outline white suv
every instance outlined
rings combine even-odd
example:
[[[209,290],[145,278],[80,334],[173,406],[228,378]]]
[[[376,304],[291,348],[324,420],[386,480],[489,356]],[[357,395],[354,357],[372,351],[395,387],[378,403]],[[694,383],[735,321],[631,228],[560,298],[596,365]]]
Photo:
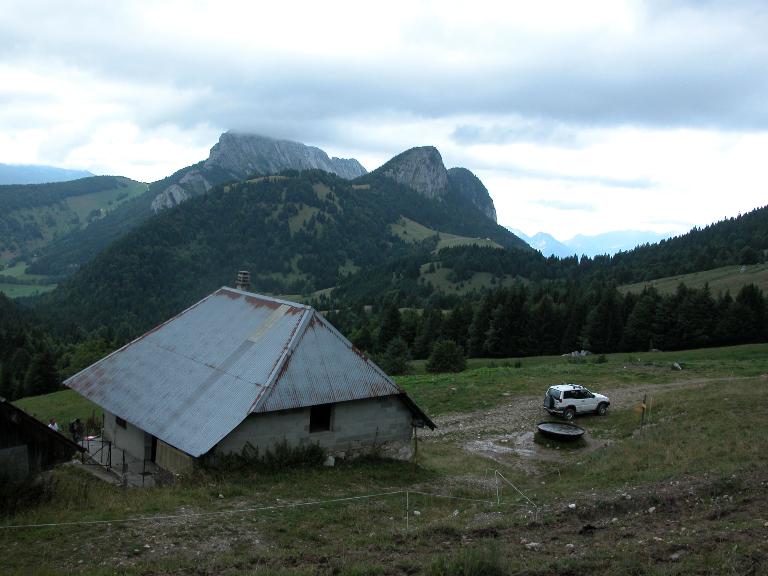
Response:
[[[583,386],[572,384],[562,384],[548,388],[544,398],[544,407],[549,413],[561,416],[567,420],[572,420],[576,414],[591,412],[604,416],[610,404],[609,399],[604,395],[593,393]]]

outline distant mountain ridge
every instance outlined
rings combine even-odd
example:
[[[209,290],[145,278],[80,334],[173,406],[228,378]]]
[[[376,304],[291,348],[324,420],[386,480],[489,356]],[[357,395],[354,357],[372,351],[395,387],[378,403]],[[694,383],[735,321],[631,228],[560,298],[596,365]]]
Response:
[[[548,233],[539,232],[533,236],[528,236],[516,229],[509,227],[507,228],[528,243],[532,247],[539,251],[545,256],[555,256],[562,258],[575,255],[580,256],[585,255],[591,257],[604,254],[613,255],[621,251],[627,251],[641,245],[657,243],[674,235],[672,233],[662,234],[649,231],[639,231],[631,230],[610,232],[594,235],[577,235],[568,240],[559,241]]]
[[[191,197],[205,193],[217,184],[230,180],[242,180],[255,175],[265,175],[276,174],[286,170],[302,170],[319,169],[336,175],[345,179],[353,179],[367,173],[366,169],[355,159],[348,159],[332,157],[319,148],[292,141],[276,139],[260,135],[229,131],[221,135],[218,142],[212,147],[207,160],[183,170],[179,178],[161,191],[153,201],[151,207],[154,212],[175,206]]]
[[[475,175],[465,168],[446,169],[439,152],[433,147],[414,148],[397,156],[372,173],[368,173],[356,159],[331,158],[321,149],[294,142],[235,132],[225,132],[211,149],[208,159],[186,167],[163,179],[149,185],[147,193],[125,204],[87,227],[56,239],[38,252],[38,259],[28,267],[31,273],[60,276],[69,274],[125,234],[166,209],[173,208],[191,198],[203,195],[219,185],[262,175],[274,175],[288,170],[303,171],[318,169],[346,180],[353,179],[363,187],[373,173],[415,191],[423,198],[464,205],[461,200],[468,201],[467,207],[474,207],[495,226],[496,218],[495,208],[486,188]],[[509,234],[507,241],[525,246],[523,242]],[[439,221],[432,227],[441,229]]]
[[[91,172],[84,170],[79,170],[67,169],[44,165],[27,165],[5,164],[0,163],[0,185],[11,185],[42,184],[47,183],[64,182],[94,176]]]
[[[115,241],[67,279],[40,304],[45,312],[65,323],[76,317],[89,327],[109,323],[125,326],[125,335],[134,334],[179,311],[214,288],[230,281],[234,270],[250,269],[253,290],[284,294],[307,295],[319,290],[329,290],[354,277],[367,277],[371,271],[406,258],[411,263],[396,275],[408,283],[408,291],[432,291],[426,284],[417,284],[421,266],[432,260],[443,245],[495,245],[494,250],[524,252],[528,257],[542,259],[519,239],[475,208],[471,201],[448,185],[441,199],[432,198],[377,171],[349,181],[322,170],[304,170],[220,184],[174,208],[161,211]],[[168,277],[174,277],[174,289],[167,289]]]

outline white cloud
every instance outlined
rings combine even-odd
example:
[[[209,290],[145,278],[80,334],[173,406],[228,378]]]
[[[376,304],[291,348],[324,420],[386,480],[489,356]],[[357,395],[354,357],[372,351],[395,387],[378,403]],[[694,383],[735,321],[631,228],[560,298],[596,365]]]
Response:
[[[205,157],[217,134],[227,129],[251,130],[321,146],[333,155],[357,158],[370,170],[406,148],[428,144],[438,146],[448,166],[463,165],[479,174],[495,199],[500,221],[532,232],[543,229],[559,237],[624,228],[679,231],[761,205],[767,185],[761,163],[768,129],[768,79],[763,70],[768,57],[768,12],[763,2],[642,2],[638,0],[467,2],[396,1],[383,4],[353,2],[119,1],[103,3],[6,0],[0,27],[0,162],[45,163],[154,180]],[[557,210],[558,206],[595,206],[598,210]]]

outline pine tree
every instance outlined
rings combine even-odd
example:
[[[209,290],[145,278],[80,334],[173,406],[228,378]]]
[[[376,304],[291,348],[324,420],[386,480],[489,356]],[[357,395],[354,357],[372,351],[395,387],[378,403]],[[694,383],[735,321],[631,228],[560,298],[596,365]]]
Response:
[[[383,314],[379,329],[378,344],[378,349],[383,351],[386,350],[390,342],[399,335],[401,324],[401,315],[398,306],[393,303],[386,308]]]
[[[462,372],[466,367],[466,361],[462,349],[454,342],[450,340],[440,340],[435,343],[427,362],[426,366],[426,370],[431,373],[446,372]]]
[[[60,383],[58,374],[56,368],[56,359],[49,349],[45,348],[33,356],[24,379],[24,391],[25,395],[32,396],[44,394],[55,391],[59,388]]]
[[[380,364],[382,369],[389,374],[398,375],[407,373],[409,369],[410,353],[407,345],[403,338],[397,337],[391,340],[386,350],[380,360]]]

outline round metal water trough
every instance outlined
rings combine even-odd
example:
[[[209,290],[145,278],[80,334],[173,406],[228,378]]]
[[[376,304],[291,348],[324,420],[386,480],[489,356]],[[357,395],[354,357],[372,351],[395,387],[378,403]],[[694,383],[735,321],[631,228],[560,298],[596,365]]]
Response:
[[[584,429],[572,423],[562,422],[545,421],[540,423],[537,425],[538,431],[547,436],[561,440],[574,440],[579,438],[585,433]]]

